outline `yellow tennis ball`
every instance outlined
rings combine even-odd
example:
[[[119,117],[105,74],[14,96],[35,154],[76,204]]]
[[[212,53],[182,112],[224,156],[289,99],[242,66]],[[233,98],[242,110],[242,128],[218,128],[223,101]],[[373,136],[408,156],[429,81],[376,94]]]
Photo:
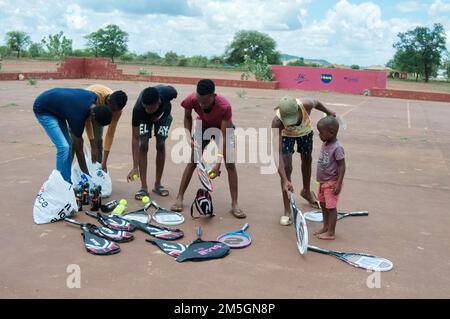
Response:
[[[150,200],[149,196],[144,196],[142,199],[142,203],[145,205],[149,203],[150,201]]]
[[[138,179],[140,177],[136,174],[134,174],[131,178],[132,181],[134,181]]]
[[[126,206],[127,205],[127,201],[125,199],[121,199],[119,202],[119,205]]]
[[[208,176],[211,178],[215,178],[216,176],[215,172],[213,170],[209,170],[208,172]]]

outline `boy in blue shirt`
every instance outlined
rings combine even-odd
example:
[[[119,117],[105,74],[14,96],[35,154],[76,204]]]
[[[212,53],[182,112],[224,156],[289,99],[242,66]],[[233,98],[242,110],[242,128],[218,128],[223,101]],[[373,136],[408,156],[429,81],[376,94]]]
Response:
[[[66,88],[54,88],[41,93],[36,99],[33,106],[33,110],[39,122],[43,127],[49,137],[56,147],[56,168],[61,174],[65,181],[71,183],[71,147],[72,143],[68,128],[73,132],[75,153],[77,157],[80,168],[85,174],[89,176],[83,149],[83,140],[82,135],[85,128],[85,122],[90,117],[103,126],[109,125],[112,118],[112,114],[109,108],[104,105],[96,106],[95,103],[97,97],[95,93],[84,89]]]

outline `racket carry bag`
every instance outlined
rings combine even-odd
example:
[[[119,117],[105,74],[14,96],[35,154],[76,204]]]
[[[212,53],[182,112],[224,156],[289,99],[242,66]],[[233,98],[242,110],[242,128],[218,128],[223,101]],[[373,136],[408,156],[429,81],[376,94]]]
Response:
[[[191,206],[191,214],[192,218],[196,219],[202,216],[211,217],[215,216],[213,212],[213,206],[211,194],[206,190],[202,188],[199,188],[197,192],[196,196]],[[200,216],[194,216],[194,205],[199,215]]]
[[[230,247],[222,242],[214,241],[203,241],[201,238],[202,230],[201,232],[201,227],[198,227],[198,238],[189,245],[184,252],[181,253],[176,259],[177,262],[192,261],[202,261],[222,258],[228,255],[230,251]]]

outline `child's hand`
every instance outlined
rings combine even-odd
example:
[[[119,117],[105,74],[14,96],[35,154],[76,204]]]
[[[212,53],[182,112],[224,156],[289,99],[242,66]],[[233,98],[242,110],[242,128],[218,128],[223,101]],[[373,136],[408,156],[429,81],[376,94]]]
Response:
[[[283,184],[283,191],[287,193],[290,191],[290,192],[294,192],[293,186],[292,185],[290,181],[286,180]]]
[[[342,184],[341,183],[337,183],[334,187],[334,193],[335,195],[339,195],[341,191],[342,187]]]

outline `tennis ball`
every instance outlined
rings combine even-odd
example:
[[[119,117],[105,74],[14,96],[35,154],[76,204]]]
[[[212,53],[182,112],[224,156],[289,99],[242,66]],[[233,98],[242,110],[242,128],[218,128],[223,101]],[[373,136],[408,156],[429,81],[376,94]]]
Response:
[[[215,172],[213,170],[209,170],[208,172],[208,176],[211,178],[215,178],[216,176]]]
[[[136,174],[135,174],[131,177],[131,181],[135,181],[140,177]]]
[[[119,202],[119,205],[126,206],[127,205],[127,201],[125,199],[121,199]]]
[[[142,203],[145,205],[149,203],[150,201],[150,200],[149,196],[144,196],[142,199]]]

